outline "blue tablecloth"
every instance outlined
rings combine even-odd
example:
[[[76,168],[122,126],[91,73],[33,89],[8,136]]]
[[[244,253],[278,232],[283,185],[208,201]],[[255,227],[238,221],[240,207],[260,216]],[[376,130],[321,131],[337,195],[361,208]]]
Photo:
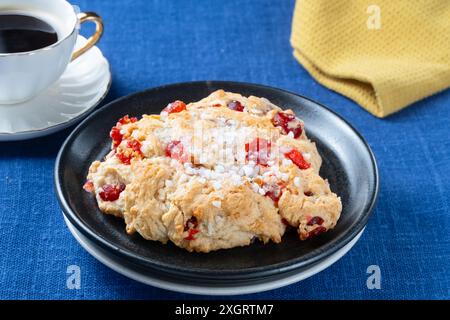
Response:
[[[111,63],[113,78],[111,90],[105,102],[133,92],[167,83],[209,79],[253,82],[279,87],[306,95],[330,107],[350,121],[368,140],[378,160],[381,178],[381,190],[377,207],[361,239],[346,256],[326,270],[302,282],[272,291],[239,297],[253,299],[347,299],[360,298],[377,299],[450,298],[450,90],[438,94],[384,120],[373,117],[348,99],[319,85],[293,58],[289,40],[294,0],[136,0],[130,1],[73,0],[83,11],[95,11],[103,17],[106,27],[104,36],[99,46]],[[199,298],[188,294],[180,294],[147,286],[125,278],[104,266],[84,251],[71,235],[65,225],[53,191],[53,170],[56,153],[71,129],[44,138],[22,142],[0,143],[0,299],[126,299],[143,298],[160,299]],[[81,289],[72,291],[66,287],[68,265],[78,265],[81,269]],[[379,265],[381,272],[381,289],[368,290],[366,269],[371,265]]]

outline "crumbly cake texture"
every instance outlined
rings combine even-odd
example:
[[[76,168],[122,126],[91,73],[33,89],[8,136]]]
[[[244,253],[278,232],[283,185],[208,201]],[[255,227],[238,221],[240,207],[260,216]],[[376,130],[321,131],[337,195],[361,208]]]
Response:
[[[327,231],[335,226],[342,210],[340,198],[330,190],[329,183],[318,175],[322,160],[314,143],[307,138],[302,121],[290,110],[283,110],[266,99],[218,90],[202,100],[187,105],[180,101],[171,102],[159,115],[143,115],[141,120],[124,115],[112,129],[110,135],[112,139],[111,151],[102,162],[96,161],[91,164],[84,189],[94,194],[101,211],[124,219],[128,234],[138,232],[143,238],[164,243],[170,240],[176,245],[189,251],[206,252],[251,244],[254,240],[280,242],[287,228],[295,227],[302,241]]]

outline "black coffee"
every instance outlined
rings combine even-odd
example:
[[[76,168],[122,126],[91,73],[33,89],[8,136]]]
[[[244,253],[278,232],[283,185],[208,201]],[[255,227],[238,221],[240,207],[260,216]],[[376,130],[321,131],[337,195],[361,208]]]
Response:
[[[57,31],[49,24],[35,17],[31,16],[16,14],[0,14],[0,53],[15,53],[31,51],[46,47],[55,43],[58,41]]]

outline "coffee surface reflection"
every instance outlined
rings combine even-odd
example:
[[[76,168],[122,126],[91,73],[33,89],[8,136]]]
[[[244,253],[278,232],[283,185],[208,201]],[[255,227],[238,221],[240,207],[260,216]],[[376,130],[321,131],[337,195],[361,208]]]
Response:
[[[17,53],[37,50],[52,45],[58,41],[58,35],[56,30],[48,23],[38,18],[29,15],[13,14],[0,14],[0,54]]]

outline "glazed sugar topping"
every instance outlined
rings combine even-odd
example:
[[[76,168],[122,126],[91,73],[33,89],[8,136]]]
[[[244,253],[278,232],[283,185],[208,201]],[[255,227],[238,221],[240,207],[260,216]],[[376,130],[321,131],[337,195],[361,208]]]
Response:
[[[292,180],[296,188],[301,185],[301,178],[292,174],[294,166],[301,170],[310,169],[309,156],[289,144],[293,141],[306,139],[303,134],[303,122],[290,111],[282,111],[265,98],[259,105],[252,103],[251,98],[240,97],[240,99],[215,99],[188,104],[178,100],[168,104],[163,110],[157,120],[160,126],[152,131],[163,148],[163,157],[171,158],[171,165],[182,173],[181,181],[187,181],[195,177],[200,184],[210,180],[215,191],[221,190],[225,184],[246,185],[256,193],[268,196],[276,203],[279,199],[287,183]],[[151,156],[154,141],[148,141],[146,136],[139,131],[139,123],[149,120],[145,117],[138,122],[136,118],[125,115],[111,130],[112,146],[114,151],[111,156],[117,158],[123,165],[129,165],[134,161]],[[259,125],[262,120],[265,125]],[[221,114],[216,113],[219,109]]]

